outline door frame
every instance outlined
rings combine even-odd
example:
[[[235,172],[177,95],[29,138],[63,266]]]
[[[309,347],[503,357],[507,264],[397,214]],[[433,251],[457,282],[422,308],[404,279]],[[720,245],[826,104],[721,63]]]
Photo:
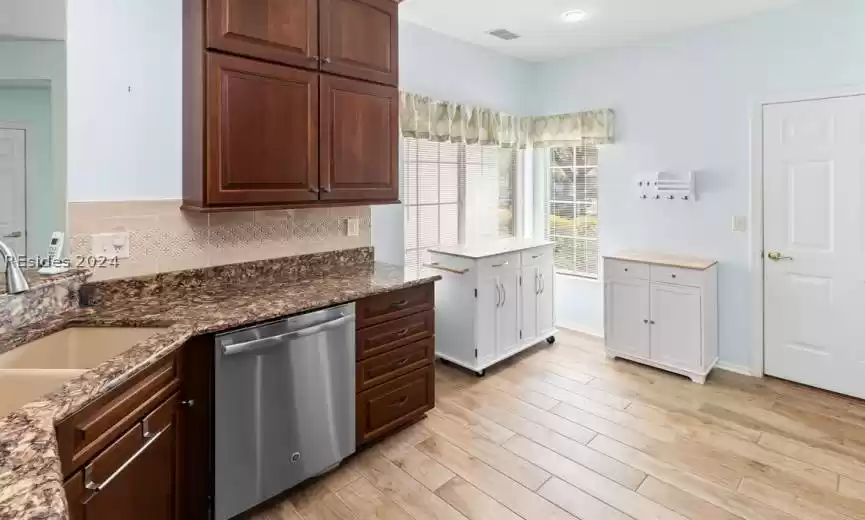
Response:
[[[24,226],[24,250],[20,251],[16,250],[15,253],[21,256],[27,255],[33,245],[29,242],[34,239],[29,229],[32,219],[30,214],[31,208],[28,202],[29,194],[28,187],[36,185],[33,176],[38,175],[36,154],[33,137],[33,130],[31,124],[20,122],[4,121],[0,121],[0,129],[7,130],[19,130],[25,132],[25,161],[24,184],[24,213],[25,217]]]
[[[765,106],[800,102],[825,100],[865,95],[865,85],[854,85],[820,90],[795,92],[784,94],[771,94],[752,100],[750,125],[751,155],[750,215],[749,267],[752,290],[751,314],[753,322],[749,365],[738,371],[757,377],[763,377],[765,373],[765,270],[764,247],[764,184],[763,115]]]

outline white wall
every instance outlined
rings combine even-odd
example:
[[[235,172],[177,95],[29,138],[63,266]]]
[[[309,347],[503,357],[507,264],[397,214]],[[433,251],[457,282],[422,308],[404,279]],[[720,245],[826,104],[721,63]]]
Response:
[[[180,199],[182,192],[182,104],[182,2],[175,0],[70,0],[67,16],[69,132],[69,201]]]
[[[470,104],[475,104],[519,115],[528,114],[532,66],[527,62],[502,55],[478,46],[463,42],[407,22],[399,22],[400,68],[400,88],[405,90],[439,99]],[[404,256],[403,237],[404,215],[402,205],[372,207],[372,242],[376,250],[376,257],[383,261],[402,264]]]
[[[732,215],[749,215],[750,169],[750,119],[756,103],[780,95],[855,85],[865,86],[865,3],[860,0],[820,0],[684,35],[623,49],[603,51],[538,67],[533,112],[547,114],[611,107],[618,111],[618,143],[602,150],[600,182],[601,250],[608,253],[623,248],[649,248],[713,258],[720,260],[720,348],[722,361],[740,365],[750,364],[752,318],[750,270],[759,265],[749,251],[749,234],[731,232]],[[680,171],[703,170],[698,179],[699,203],[689,204],[638,201],[633,183],[639,173],[665,170]],[[599,285],[560,278],[557,290],[560,323],[598,331],[602,326],[602,292]]]

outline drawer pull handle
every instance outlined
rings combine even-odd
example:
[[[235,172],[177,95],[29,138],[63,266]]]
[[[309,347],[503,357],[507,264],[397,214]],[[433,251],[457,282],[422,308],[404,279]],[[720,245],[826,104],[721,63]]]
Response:
[[[410,358],[408,357],[406,357],[394,364],[397,366],[403,366],[407,364],[410,360]]]
[[[509,261],[504,261],[504,262],[499,264],[493,265],[490,267],[496,268],[504,266],[509,265]]]
[[[101,483],[97,484],[92,479],[92,464],[87,466],[84,474],[86,483],[85,488],[95,493],[104,489],[131,464],[140,456],[171,427],[168,426],[154,435],[113,473]]]
[[[409,328],[404,328],[394,334],[398,337],[402,337],[406,336],[409,332]]]
[[[543,255],[541,254],[537,254],[539,255],[532,255],[532,258],[535,259],[541,258]]]
[[[391,405],[393,407],[401,407],[405,405],[408,402],[409,398],[408,396],[404,396],[403,398],[396,402]]]
[[[409,302],[407,301],[409,300],[400,300],[402,301],[392,303],[390,307],[394,307],[398,308],[407,306]]]

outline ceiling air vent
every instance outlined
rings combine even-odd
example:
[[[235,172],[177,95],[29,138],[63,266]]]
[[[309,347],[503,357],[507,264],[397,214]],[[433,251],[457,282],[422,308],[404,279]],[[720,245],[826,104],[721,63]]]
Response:
[[[512,40],[520,38],[520,35],[514,33],[506,29],[497,29],[488,31],[487,34],[499,38],[503,40]]]

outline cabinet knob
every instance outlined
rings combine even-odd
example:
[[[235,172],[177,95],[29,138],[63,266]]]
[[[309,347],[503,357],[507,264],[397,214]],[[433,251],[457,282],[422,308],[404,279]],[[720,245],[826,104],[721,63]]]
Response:
[[[648,319],[644,319],[643,322],[645,324],[649,324],[649,320]]]
[[[310,190],[309,191],[313,193],[319,193],[320,189],[316,187],[312,187],[308,189]]]
[[[673,274],[671,275],[674,280],[677,276],[676,274],[675,274]]]
[[[184,400],[180,401],[180,404],[186,407],[188,407],[190,408],[194,406],[195,402],[195,400],[193,399],[187,399],[189,400]]]
[[[650,321],[649,323],[653,325],[656,323],[654,320],[650,320]]]
[[[317,55],[313,55],[315,56],[310,56],[310,59],[313,61],[321,61],[321,57]]]
[[[624,268],[624,271],[627,272],[629,271],[629,268]]]
[[[321,59],[322,62],[328,64],[332,62],[332,59],[328,57],[325,57]]]

